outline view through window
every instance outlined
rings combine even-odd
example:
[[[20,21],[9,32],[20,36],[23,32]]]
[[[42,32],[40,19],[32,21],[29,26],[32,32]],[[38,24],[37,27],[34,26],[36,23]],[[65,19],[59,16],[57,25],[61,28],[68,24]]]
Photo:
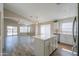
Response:
[[[61,27],[62,31],[62,33],[72,33],[73,22],[65,22],[67,23],[62,23]]]
[[[17,27],[13,26],[7,26],[7,35],[17,35]]]
[[[50,35],[50,24],[45,24],[47,25],[41,25],[41,34],[46,35]]]
[[[30,32],[30,26],[21,26],[20,28],[20,32],[24,32],[22,33],[27,32],[25,33]]]

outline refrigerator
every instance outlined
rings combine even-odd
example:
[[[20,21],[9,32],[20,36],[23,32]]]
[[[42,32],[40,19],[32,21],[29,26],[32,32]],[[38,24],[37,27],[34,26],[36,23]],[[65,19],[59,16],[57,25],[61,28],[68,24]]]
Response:
[[[78,54],[78,22],[77,17],[75,17],[73,23],[73,30],[72,28],[73,34],[73,43],[72,52],[73,56],[77,56]]]
[[[73,30],[72,28],[73,34],[73,43],[72,52],[73,56],[79,56],[79,30],[78,32],[79,28],[79,10],[78,12],[78,16],[74,18],[73,23]],[[78,5],[78,11],[79,9],[79,3]]]

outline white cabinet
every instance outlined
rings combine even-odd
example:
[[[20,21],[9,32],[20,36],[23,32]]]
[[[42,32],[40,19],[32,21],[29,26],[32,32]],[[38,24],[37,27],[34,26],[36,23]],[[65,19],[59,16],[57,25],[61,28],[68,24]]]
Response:
[[[44,52],[44,41],[43,41],[39,39],[35,39],[34,42],[34,51],[35,55],[39,55],[37,56],[41,55],[39,54],[44,55],[43,50]],[[40,51],[41,51],[41,52],[40,53]]]
[[[34,43],[33,41],[34,45],[34,51],[36,56],[47,56],[51,54],[57,47],[58,45],[57,41],[57,37],[55,36],[53,37],[51,37],[47,39],[43,39],[42,37],[42,39],[35,37],[34,38]]]

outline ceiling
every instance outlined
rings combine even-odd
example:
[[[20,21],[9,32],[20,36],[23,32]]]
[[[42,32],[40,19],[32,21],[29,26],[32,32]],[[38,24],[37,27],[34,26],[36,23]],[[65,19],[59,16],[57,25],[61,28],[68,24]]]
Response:
[[[57,19],[61,19],[70,17],[77,16],[77,4],[73,3],[59,3],[61,4],[53,3],[6,3],[5,5],[4,3],[4,8],[5,8],[20,15],[26,18],[30,19],[34,21],[45,22],[45,21],[49,21]]]

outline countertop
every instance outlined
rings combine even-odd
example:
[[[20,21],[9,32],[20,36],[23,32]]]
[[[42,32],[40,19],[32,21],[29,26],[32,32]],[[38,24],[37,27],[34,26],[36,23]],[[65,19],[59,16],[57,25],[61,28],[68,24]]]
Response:
[[[37,36],[33,36],[33,38],[37,38],[42,40],[46,40],[57,36],[55,35],[35,35]]]
[[[54,33],[52,34],[59,35],[72,35],[72,33],[63,32],[65,33],[61,32],[59,33]]]

